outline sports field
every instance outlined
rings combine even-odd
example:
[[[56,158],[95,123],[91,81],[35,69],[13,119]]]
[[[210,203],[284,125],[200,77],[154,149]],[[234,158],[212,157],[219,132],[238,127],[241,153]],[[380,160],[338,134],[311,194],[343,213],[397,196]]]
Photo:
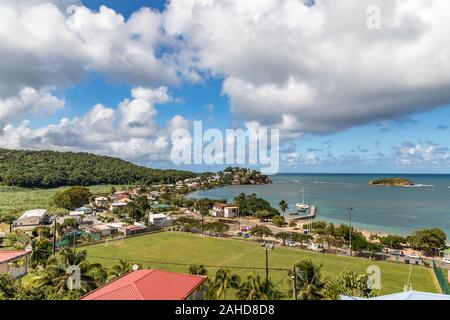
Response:
[[[125,258],[132,262],[141,262],[144,268],[154,268],[180,272],[186,272],[189,264],[203,264],[208,266],[209,276],[213,275],[217,268],[212,266],[226,266],[243,277],[252,272],[251,268],[265,268],[265,252],[257,243],[249,241],[202,237],[197,235],[173,232],[162,232],[148,235],[84,247],[88,252],[88,257],[91,262],[99,262],[109,267],[117,263],[119,258]],[[323,264],[322,272],[324,277],[332,277],[347,270],[351,270],[358,273],[365,273],[368,266],[375,264],[380,267],[382,288],[380,294],[385,294],[403,291],[406,283],[410,279],[413,289],[418,291],[439,292],[432,270],[426,268],[386,262],[375,262],[365,259],[323,254],[277,246],[273,251],[269,252],[269,268],[280,268],[285,269],[292,268],[294,264],[302,260],[311,258],[316,264]],[[281,290],[289,290],[291,283],[286,271],[275,271],[270,271],[270,277]],[[264,275],[264,270],[257,270],[259,274]]]

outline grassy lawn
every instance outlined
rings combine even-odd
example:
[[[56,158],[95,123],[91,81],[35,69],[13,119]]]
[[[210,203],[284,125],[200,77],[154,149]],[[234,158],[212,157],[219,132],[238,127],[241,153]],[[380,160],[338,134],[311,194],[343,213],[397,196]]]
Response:
[[[25,211],[38,208],[49,209],[51,206],[51,200],[55,193],[68,188],[69,187],[64,187],[52,189],[31,189],[14,187],[0,186],[0,216],[5,213],[10,213],[19,215]],[[102,185],[100,186],[93,186],[89,188],[94,195],[105,194],[110,192],[112,185]],[[121,186],[113,186],[120,190]]]
[[[182,265],[159,263],[157,262],[167,262],[189,264],[194,263],[215,266],[258,267],[265,267],[264,251],[255,242],[210,238],[203,238],[199,236],[180,233],[164,232],[86,247],[91,262],[99,262],[109,267],[117,263],[118,259],[125,258],[133,262],[141,262],[145,268],[154,268],[180,272],[187,272],[187,266]],[[353,258],[309,252],[296,249],[277,247],[269,255],[270,268],[292,268],[295,263],[310,258],[316,263],[323,264],[322,274],[327,277],[332,277],[347,270],[351,270],[358,273],[364,273],[369,265],[376,264],[381,268],[382,274],[381,278],[382,286],[381,294],[385,294],[403,291],[411,271],[411,278],[413,289],[419,291],[440,292],[433,278],[433,270],[420,267],[384,262],[374,262],[365,259]],[[284,292],[290,288],[291,283],[286,271],[271,271],[270,277]],[[232,270],[244,277],[252,270],[237,268]],[[207,267],[211,276],[217,268]],[[258,270],[259,274],[264,275],[264,270]]]

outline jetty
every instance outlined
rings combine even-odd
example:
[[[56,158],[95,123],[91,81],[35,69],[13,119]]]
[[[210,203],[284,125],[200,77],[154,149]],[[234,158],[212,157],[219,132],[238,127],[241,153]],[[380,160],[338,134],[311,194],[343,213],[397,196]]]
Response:
[[[308,214],[304,215],[292,216],[287,220],[291,221],[303,220],[310,219],[314,219],[316,216],[318,211],[316,206],[311,206],[309,211]]]

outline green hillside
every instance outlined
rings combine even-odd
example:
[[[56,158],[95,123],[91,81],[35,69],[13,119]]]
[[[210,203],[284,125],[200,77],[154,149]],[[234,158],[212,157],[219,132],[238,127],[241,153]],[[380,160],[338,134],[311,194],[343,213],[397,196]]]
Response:
[[[29,151],[0,149],[0,185],[14,186],[30,188],[51,188],[78,185],[85,186],[109,184],[134,184],[138,183],[147,184],[157,182],[171,182],[195,176],[194,173],[184,171],[152,169],[135,165],[129,162],[116,158],[101,156],[85,153],[45,151]]]

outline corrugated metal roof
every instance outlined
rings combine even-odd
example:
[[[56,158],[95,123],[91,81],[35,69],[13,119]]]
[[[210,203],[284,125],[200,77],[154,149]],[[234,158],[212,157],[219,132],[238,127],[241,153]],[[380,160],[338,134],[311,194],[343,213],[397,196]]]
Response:
[[[47,213],[47,210],[43,209],[36,209],[34,210],[30,210],[25,212],[20,216],[19,220],[22,219],[31,217],[35,217],[44,218],[44,217]]]
[[[0,263],[8,262],[9,261],[23,256],[28,254],[30,252],[28,252],[24,250],[0,250]]]
[[[81,298],[81,300],[184,300],[202,284],[207,278],[203,276],[191,275],[158,270],[138,270],[129,273],[122,277],[117,279]]]
[[[376,297],[367,299],[345,296],[341,296],[341,300],[414,300],[418,301],[437,300],[450,300],[450,295],[438,294],[425,292],[409,291],[398,293],[381,296]]]

